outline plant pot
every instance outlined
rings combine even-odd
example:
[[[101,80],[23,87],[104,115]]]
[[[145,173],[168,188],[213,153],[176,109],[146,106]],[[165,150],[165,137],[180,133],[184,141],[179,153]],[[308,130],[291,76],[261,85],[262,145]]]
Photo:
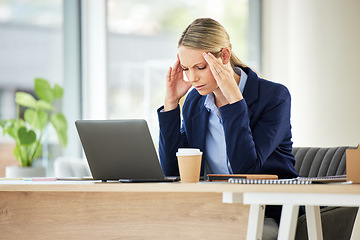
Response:
[[[7,166],[5,170],[5,177],[8,178],[22,178],[41,177],[46,177],[46,169],[42,167],[29,167],[11,166]]]

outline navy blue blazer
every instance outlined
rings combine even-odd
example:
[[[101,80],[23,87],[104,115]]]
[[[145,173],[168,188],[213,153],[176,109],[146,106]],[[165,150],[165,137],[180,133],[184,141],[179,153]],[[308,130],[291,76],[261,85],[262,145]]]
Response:
[[[292,178],[298,176],[294,168],[295,160],[292,150],[290,115],[291,99],[289,91],[285,86],[259,78],[250,68],[242,68],[248,76],[243,95],[244,99],[235,103],[226,105],[219,108],[223,122],[226,144],[227,155],[234,173],[250,173],[275,174],[282,178]],[[183,120],[181,125],[180,108],[161,113],[162,107],[158,109],[158,114],[160,130],[159,141],[159,151],[161,167],[166,176],[179,176],[179,171],[176,156],[177,149],[181,147],[191,147],[198,148],[204,153],[201,174],[204,174],[204,161],[206,161],[206,154],[205,144],[209,118],[209,113],[204,104],[206,96],[201,96],[194,88],[187,96],[182,109]]]

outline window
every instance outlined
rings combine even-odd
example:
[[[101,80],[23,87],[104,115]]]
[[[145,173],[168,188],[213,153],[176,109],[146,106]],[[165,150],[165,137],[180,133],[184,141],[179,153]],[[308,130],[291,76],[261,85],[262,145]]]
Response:
[[[1,96],[0,117],[5,118],[14,117],[16,110],[8,99],[13,99],[13,95],[16,90],[20,90],[29,91],[33,89],[33,80],[36,76],[48,79],[52,83],[62,83],[63,74],[62,43],[62,0],[53,0],[51,1],[2,1],[0,4],[0,72],[0,86]]]
[[[0,103],[0,119],[16,118],[15,92],[20,90],[30,92],[33,90],[33,84],[34,78],[39,77],[49,80],[52,85],[55,83],[62,85],[63,81],[63,36],[62,27],[63,23],[62,0],[12,0],[12,1],[0,1]],[[48,145],[50,154],[45,156],[55,157],[59,154],[55,144]],[[0,144],[3,146],[11,144],[11,140],[5,137],[0,137]],[[2,147],[1,150],[12,152],[11,147]],[[52,138],[48,140],[52,143]],[[43,162],[47,165],[47,160]]]
[[[210,17],[220,22],[229,32],[234,52],[246,63],[248,58],[247,52],[248,0],[196,0],[180,0],[176,1],[158,0],[151,1],[139,0],[108,0],[109,73],[108,84],[108,118],[113,119],[136,118],[145,118],[148,122],[155,143],[158,143],[158,123],[156,109],[163,104],[165,91],[165,78],[168,67],[173,65],[176,59],[177,47],[177,42],[183,30],[195,19],[199,17]]]
[[[163,104],[165,91],[165,78],[168,67],[173,65],[176,58],[178,39],[186,26],[198,17],[212,17],[221,23],[230,34],[234,52],[246,63],[248,59],[248,24],[249,0],[180,0],[176,1],[158,0],[107,0],[108,44],[107,115],[107,119],[143,118],[147,120],[155,143],[158,142],[158,125],[156,109]],[[6,119],[16,117],[15,92],[19,90],[32,92],[34,77],[41,77],[49,80],[52,84],[57,83],[64,87],[73,88],[75,83],[84,88],[85,83],[69,81],[67,76],[64,82],[64,20],[69,19],[63,17],[64,11],[66,16],[76,17],[80,26],[80,11],[73,13],[68,13],[72,8],[65,4],[73,1],[55,0],[2,0],[0,6],[0,119]],[[62,154],[56,139],[49,139],[49,158],[53,159]],[[77,134],[74,129],[69,129],[69,140],[78,141]],[[2,137],[0,141],[0,146],[10,143],[9,139]],[[76,118],[82,114],[73,112],[82,110],[71,106],[74,111],[70,111]],[[75,39],[65,41],[78,41],[80,45],[80,37],[71,30]],[[87,1],[77,2],[82,10]],[[83,30],[79,27],[78,34],[83,34]],[[72,97],[79,93],[72,91]],[[79,61],[84,62],[84,54]],[[86,36],[82,35],[81,40],[85,40]],[[93,11],[87,18],[92,18]],[[45,160],[45,164],[52,163]],[[97,96],[88,96],[93,99]],[[80,97],[75,96],[79,102]],[[81,72],[79,63],[78,71]],[[84,46],[78,46],[78,50]],[[68,99],[67,104],[72,102]]]

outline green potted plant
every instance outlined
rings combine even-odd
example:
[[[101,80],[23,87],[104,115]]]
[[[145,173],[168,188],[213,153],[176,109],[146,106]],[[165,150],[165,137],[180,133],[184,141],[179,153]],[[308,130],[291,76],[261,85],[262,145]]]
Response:
[[[43,173],[25,173],[23,169],[32,167],[35,160],[40,158],[43,153],[43,137],[45,129],[51,124],[55,130],[60,144],[64,147],[67,145],[67,122],[65,117],[61,112],[56,110],[54,103],[56,99],[61,99],[63,95],[63,88],[56,84],[53,88],[52,88],[47,80],[39,78],[34,79],[34,88],[37,99],[30,94],[25,92],[16,92],[15,101],[17,105],[17,119],[0,120],[0,124],[3,129],[3,135],[7,134],[15,140],[15,147],[13,153],[15,157],[20,163],[22,169],[19,177],[38,177],[36,176],[30,176],[31,174],[36,175],[45,175],[45,171],[43,169]],[[6,177],[15,177],[7,175],[14,175],[7,171],[11,172],[14,170],[7,167],[6,172]],[[26,108],[23,115],[23,119],[20,115],[20,107]]]

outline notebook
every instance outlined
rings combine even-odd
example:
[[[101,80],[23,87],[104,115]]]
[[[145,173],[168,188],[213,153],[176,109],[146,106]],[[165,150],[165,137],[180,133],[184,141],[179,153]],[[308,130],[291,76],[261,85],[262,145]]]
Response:
[[[233,178],[229,178],[228,181],[229,183],[244,184],[311,184],[312,182],[308,180],[289,179],[249,179]]]
[[[333,175],[335,176],[330,176],[312,177],[299,177],[296,179],[300,180],[305,181],[310,181],[313,183],[337,183],[346,182],[347,180],[346,175]]]
[[[338,175],[334,176],[312,177],[300,177],[289,179],[259,179],[229,178],[228,181],[229,183],[248,184],[303,184],[324,183],[339,183],[346,182],[346,175]]]
[[[95,180],[100,180],[104,181],[111,180],[115,180],[123,182],[158,182],[177,181],[178,177],[165,178],[163,174],[155,148],[146,121],[141,119],[131,120],[77,120],[75,123],[92,175]]]

